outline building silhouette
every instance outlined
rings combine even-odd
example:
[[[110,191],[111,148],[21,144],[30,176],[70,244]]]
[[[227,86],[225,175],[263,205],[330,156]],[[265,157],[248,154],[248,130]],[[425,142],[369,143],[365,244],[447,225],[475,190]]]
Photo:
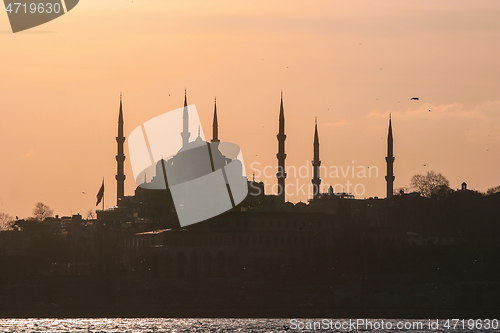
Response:
[[[187,105],[188,107],[187,100],[187,90],[185,89],[184,109],[183,110],[183,130],[181,134],[182,140],[182,147],[184,148],[189,142],[190,133],[189,130],[189,115]]]
[[[387,174],[385,178],[387,183],[387,198],[389,198],[393,196],[393,185],[395,177],[394,174],[393,170],[393,166],[395,158],[393,155],[393,141],[391,117],[390,115],[388,134],[387,141],[387,155],[386,159],[387,167]]]
[[[321,185],[320,171],[321,161],[319,155],[320,152],[319,147],[319,136],[317,126],[317,119],[315,119],[315,132],[313,142],[313,158],[312,162],[313,170],[313,177],[311,181],[313,185],[313,197],[308,201],[317,210],[339,213],[346,215],[345,210],[350,211],[350,204],[343,199],[354,199],[354,196],[350,193],[346,193],[343,191],[340,193],[335,193],[332,186],[329,187],[326,193],[322,193],[320,185]]]
[[[320,186],[321,182],[320,175],[320,168],[321,162],[319,158],[319,139],[317,125],[317,120],[315,120],[315,130],[313,146],[314,151],[314,155],[312,163],[313,167],[313,177],[312,181],[313,187],[313,199],[319,199],[320,195]]]
[[[183,112],[183,131],[180,133],[183,139],[182,146],[175,156],[167,160],[162,159],[156,163],[156,173],[150,182],[139,185],[146,189],[160,189],[189,181],[203,176],[209,173],[222,168],[232,162],[239,166],[239,174],[242,174],[243,167],[240,161],[236,159],[234,160],[223,155],[219,150],[220,144],[218,136],[217,109],[215,104],[213,124],[213,138],[211,143],[204,141],[201,137],[200,128],[198,131],[198,135],[194,141],[189,141],[190,134],[189,129],[189,116],[187,104],[187,94],[185,93],[184,107]]]
[[[281,92],[281,98],[279,118],[279,132],[277,136],[278,144],[278,151],[277,155],[278,163],[278,171],[276,175],[278,182],[278,193],[277,195],[281,203],[285,203],[286,198],[285,197],[286,193],[285,180],[287,176],[286,172],[285,163],[286,156],[285,149],[285,142],[286,138],[285,131],[285,121],[283,103],[283,95]]]
[[[209,168],[201,158],[207,145],[214,148],[214,168],[220,168],[232,161],[220,153],[219,149],[218,116],[216,98],[214,102],[214,110],[212,128],[212,138],[210,142],[203,141],[199,133],[195,140],[189,141],[191,134],[189,130],[189,117],[187,95],[187,90],[185,89],[182,132],[180,134],[182,138],[182,146],[178,153],[170,159],[158,161],[155,174],[149,183],[145,178],[144,183],[140,185],[143,189],[163,189],[169,185],[175,184],[207,174]],[[281,92],[279,119],[279,131],[277,135],[278,145],[278,151],[276,155],[278,162],[278,169],[276,176],[278,183],[278,193],[274,195],[267,195],[268,199],[264,200],[260,199],[256,202],[286,203],[285,182],[287,177],[285,161],[286,160],[285,145],[286,136],[285,131],[285,121],[283,101],[283,96]],[[321,162],[319,154],[319,135],[317,125],[317,120],[315,120],[315,131],[313,141],[313,149],[314,153],[312,162],[313,172],[312,182],[313,188],[313,195],[310,202],[339,197],[352,199],[355,197],[350,193],[334,193],[332,186],[323,194],[320,187],[322,182],[320,172]],[[124,198],[124,162],[125,158],[123,146],[125,139],[123,132],[123,120],[122,99],[120,96],[120,104],[118,134],[117,139],[118,153],[116,157],[117,163],[117,202]],[[395,177],[393,167],[395,158],[393,152],[392,118],[390,116],[387,141],[387,155],[386,159],[387,169],[386,181],[388,198],[393,195]],[[259,183],[254,180],[248,181],[249,191],[253,196],[265,194],[259,189],[263,188],[263,183]],[[168,179],[167,174],[180,176]],[[247,204],[250,201],[255,202],[255,200],[247,200]]]
[[[214,107],[213,126],[213,134],[211,142],[213,143],[217,143],[220,142],[218,135],[218,123],[217,114],[217,110],[216,97],[215,99],[214,103]]]
[[[153,169],[154,174],[150,181],[144,178],[144,182],[137,187],[134,196],[124,197],[123,192],[123,185],[125,177],[123,173],[123,162],[125,158],[123,151],[123,143],[126,139],[123,135],[123,114],[122,99],[120,99],[119,125],[117,141],[118,147],[117,196],[118,205],[114,208],[114,212],[106,211],[99,211],[98,215],[108,221],[113,220],[117,221],[126,218],[130,221],[141,221],[160,222],[174,228],[178,226],[173,200],[168,187],[185,182],[205,175],[213,171],[205,157],[208,146],[211,152],[213,165],[215,170],[233,163],[238,164],[239,170],[243,171],[243,166],[238,159],[225,157],[219,148],[225,144],[220,142],[219,134],[217,102],[214,99],[214,109],[212,127],[212,139],[208,142],[202,139],[198,129],[198,136],[190,142],[188,102],[187,97],[187,92],[185,88],[182,129],[180,133],[182,140],[182,145],[176,155],[166,159],[159,160]],[[313,139],[312,179],[311,179],[313,194],[308,205],[301,203],[297,204],[302,210],[324,212],[341,216],[344,221],[352,220],[352,216],[356,210],[364,210],[365,200],[355,198],[351,193],[342,192],[336,193],[331,185],[324,194],[321,189],[321,168],[319,134],[316,118]],[[265,194],[265,183],[246,179],[249,194],[245,200],[237,206],[233,205],[233,210],[241,211],[265,209],[278,210],[286,210],[290,208],[279,206],[286,203],[285,182],[287,176],[285,162],[286,158],[285,147],[285,121],[283,101],[283,94],[281,93],[280,104],[277,161],[278,159],[278,171],[276,175],[278,183],[278,193],[274,195]],[[393,169],[394,158],[393,149],[392,118],[390,116],[387,143],[387,174],[386,178],[388,199],[393,195],[393,183],[395,179]],[[159,192],[153,190],[164,190]]]
[[[126,178],[124,171],[124,163],[125,159],[124,150],[124,145],[125,139],[123,131],[123,127],[124,123],[123,119],[122,100],[122,96],[120,93],[120,105],[118,121],[118,136],[116,137],[117,145],[117,153],[116,157],[117,165],[117,173],[115,177],[117,182],[117,204],[124,196],[124,182]]]
[[[255,196],[238,205],[243,206],[263,204],[271,199],[264,197],[264,184],[248,180],[243,173],[243,164],[238,158],[239,148],[234,143],[220,142],[218,132],[217,106],[214,104],[213,135],[212,140],[208,142],[202,139],[200,128],[198,128],[198,136],[190,142],[188,102],[187,104],[187,94],[185,90],[184,106],[182,113],[182,127],[179,131],[182,138],[182,144],[176,154],[170,157],[161,158],[151,169],[151,178],[144,177],[143,183],[137,185],[134,196],[127,196],[119,199],[117,207],[103,211],[97,211],[98,219],[104,222],[116,224],[128,223],[146,228],[161,227],[176,228],[180,227],[176,209],[183,209],[184,205],[192,196],[212,198],[216,195],[224,195],[219,192],[215,192],[211,185],[191,186],[188,191],[182,186],[176,189],[172,187],[178,185],[198,179],[211,173],[217,171],[222,173],[226,182],[225,187],[228,191],[229,203],[235,209],[242,209],[235,204],[236,200],[241,201],[231,190],[227,180],[237,181],[247,185],[250,192],[250,185]],[[175,203],[172,194],[176,190]],[[230,173],[226,172],[226,167],[230,167]],[[189,209],[196,209],[196,205]]]

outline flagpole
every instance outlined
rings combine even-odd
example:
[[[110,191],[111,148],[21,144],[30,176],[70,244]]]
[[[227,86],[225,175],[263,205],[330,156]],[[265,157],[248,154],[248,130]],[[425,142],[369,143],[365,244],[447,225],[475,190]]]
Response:
[[[104,212],[104,190],[103,192],[102,209]],[[103,178],[103,187],[104,185],[104,176]]]

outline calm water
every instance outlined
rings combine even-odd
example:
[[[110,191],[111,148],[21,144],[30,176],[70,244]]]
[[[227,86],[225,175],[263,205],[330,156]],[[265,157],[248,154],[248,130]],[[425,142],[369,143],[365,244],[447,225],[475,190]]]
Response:
[[[183,332],[318,332],[355,332],[359,331],[372,332],[466,332],[500,332],[500,329],[485,329],[483,325],[480,330],[476,328],[477,322],[469,322],[457,323],[456,329],[444,327],[446,321],[441,319],[438,323],[439,327],[429,329],[429,320],[395,320],[383,319],[367,320],[373,326],[365,328],[361,325],[355,329],[346,327],[350,319],[328,319],[323,321],[319,319],[302,319],[293,321],[289,319],[206,319],[202,318],[196,319],[142,318],[135,319],[113,318],[105,318],[103,319],[0,319],[0,332],[91,332],[95,333],[114,332],[124,333]],[[344,328],[337,329],[325,328],[326,325],[341,325],[345,322]],[[324,326],[317,329],[307,329],[308,324],[313,326],[315,322]],[[397,329],[398,322],[402,325],[406,325],[407,329]],[[468,325],[472,325],[475,329],[469,330]],[[419,324],[423,325],[423,329],[418,328]],[[464,325],[466,329],[461,329],[460,325]],[[389,324],[393,329],[388,329]],[[409,329],[410,325],[414,327]]]

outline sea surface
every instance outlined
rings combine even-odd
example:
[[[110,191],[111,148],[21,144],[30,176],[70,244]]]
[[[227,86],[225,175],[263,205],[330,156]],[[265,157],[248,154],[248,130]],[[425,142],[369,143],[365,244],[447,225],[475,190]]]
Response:
[[[500,332],[498,328],[498,322],[485,322],[481,320],[451,322],[444,319],[438,321],[425,319],[417,320],[369,319],[334,319],[329,318],[321,319],[212,319],[200,318],[188,319],[166,318],[113,318],[89,319],[85,318],[75,319],[50,319],[39,318],[35,319],[0,319],[0,332],[27,332],[31,333],[38,332],[82,332],[102,333],[107,332],[132,333],[175,332],[360,332],[475,332]],[[398,323],[403,329],[397,328]],[[448,323],[453,326],[446,327]]]

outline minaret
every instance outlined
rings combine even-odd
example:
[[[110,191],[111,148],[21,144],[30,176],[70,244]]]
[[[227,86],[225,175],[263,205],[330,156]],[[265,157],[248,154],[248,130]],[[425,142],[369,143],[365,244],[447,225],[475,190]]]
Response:
[[[182,142],[182,147],[186,146],[189,142],[190,133],[189,130],[189,119],[187,99],[187,93],[185,88],[185,97],[183,113],[183,131],[181,134],[182,139],[183,143]]]
[[[124,120],[123,122],[122,101],[122,97],[120,93],[120,104],[118,124],[118,135],[116,138],[118,148],[117,149],[116,162],[117,160],[117,173],[115,177],[117,181],[117,203],[124,197],[124,182],[126,177],[124,173],[124,162],[125,158],[124,151],[124,146],[125,138],[123,134],[123,128]]]
[[[277,155],[278,163],[278,171],[276,174],[278,181],[278,195],[280,202],[285,203],[285,180],[287,175],[285,171],[285,161],[286,157],[285,150],[285,142],[286,138],[285,131],[285,123],[283,103],[282,92],[281,94],[281,101],[279,119],[279,134],[277,135],[278,143],[278,151]]]
[[[211,141],[212,143],[216,142],[220,142],[219,138],[218,137],[218,124],[217,113],[216,98],[215,101],[214,107],[213,126],[213,137]]]
[[[395,177],[393,171],[393,166],[395,158],[393,155],[393,138],[392,131],[391,116],[390,116],[387,145],[387,155],[386,159],[387,165],[387,174],[385,178],[387,183],[387,198],[389,198],[393,196],[393,184]]]
[[[321,182],[320,175],[320,168],[321,162],[319,158],[319,139],[317,125],[317,120],[315,120],[315,130],[313,148],[314,146],[314,157],[312,162],[313,170],[313,177],[312,181],[313,187],[313,199],[319,199],[320,195],[320,186]]]

